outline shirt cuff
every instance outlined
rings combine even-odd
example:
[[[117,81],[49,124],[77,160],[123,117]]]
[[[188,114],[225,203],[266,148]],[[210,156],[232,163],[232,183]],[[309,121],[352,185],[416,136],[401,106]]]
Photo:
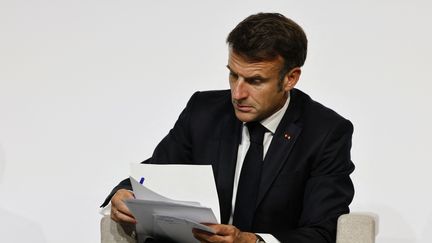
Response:
[[[268,234],[258,233],[260,234],[256,234],[258,235],[267,243],[279,243],[281,242],[277,240],[273,235],[269,234]]]

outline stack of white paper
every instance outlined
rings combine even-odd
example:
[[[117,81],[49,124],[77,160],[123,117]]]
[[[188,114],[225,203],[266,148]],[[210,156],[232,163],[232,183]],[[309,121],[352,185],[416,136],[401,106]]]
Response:
[[[135,199],[125,201],[137,221],[137,233],[143,235],[150,235],[154,237],[159,237],[170,238],[175,241],[180,242],[197,242],[192,233],[192,228],[196,228],[213,233],[212,229],[201,223],[211,223],[215,224],[219,222],[219,206],[215,183],[211,166],[193,165],[165,165],[143,164],[136,164],[131,166],[131,181],[135,197]]]

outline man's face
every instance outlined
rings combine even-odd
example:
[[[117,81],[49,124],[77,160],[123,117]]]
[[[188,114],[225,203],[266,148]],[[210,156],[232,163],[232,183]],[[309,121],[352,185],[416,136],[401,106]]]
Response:
[[[295,86],[290,84],[288,74],[281,81],[280,72],[283,66],[283,59],[280,57],[274,60],[270,61],[250,62],[230,49],[227,68],[230,70],[229,79],[232,101],[236,116],[240,120],[244,122],[259,121],[264,119],[270,116],[281,108],[285,104],[287,97],[287,92]]]

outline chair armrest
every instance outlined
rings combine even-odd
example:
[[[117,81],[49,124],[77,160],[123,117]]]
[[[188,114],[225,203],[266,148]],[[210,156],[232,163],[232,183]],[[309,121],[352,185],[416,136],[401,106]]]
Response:
[[[378,215],[371,213],[352,213],[346,214],[340,216],[338,220],[337,229],[337,238],[336,243],[375,243],[375,239],[378,232]]]
[[[337,238],[336,243],[375,243],[375,238],[378,232],[378,216],[370,213],[349,213],[351,214],[346,214],[339,217],[337,227]],[[137,243],[135,228],[133,225],[122,225],[112,220],[109,215],[101,217],[101,243]]]
[[[102,217],[100,225],[101,227],[101,243],[135,243],[137,242],[136,238],[136,234],[134,225],[126,225],[120,224],[112,220],[109,215],[107,215]]]

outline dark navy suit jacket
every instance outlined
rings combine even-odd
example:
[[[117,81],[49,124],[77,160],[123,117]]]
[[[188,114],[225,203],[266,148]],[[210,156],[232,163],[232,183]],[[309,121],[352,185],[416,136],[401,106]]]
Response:
[[[274,135],[264,161],[253,223],[253,233],[271,233],[281,242],[306,243],[335,242],[337,218],[342,214],[349,212],[349,206],[354,194],[353,184],[349,176],[355,168],[350,158],[351,139],[353,127],[351,123],[333,111],[314,101],[307,95],[299,90],[293,88],[289,105]],[[156,148],[152,157],[142,163],[167,163],[212,164],[220,203],[221,221],[226,224],[230,218],[234,172],[236,164],[238,147],[241,139],[242,122],[236,118],[231,101],[230,90],[197,92],[191,98],[172,129]],[[112,195],[120,188],[130,188],[130,182],[127,178],[119,184],[106,199],[104,206],[108,203]]]

